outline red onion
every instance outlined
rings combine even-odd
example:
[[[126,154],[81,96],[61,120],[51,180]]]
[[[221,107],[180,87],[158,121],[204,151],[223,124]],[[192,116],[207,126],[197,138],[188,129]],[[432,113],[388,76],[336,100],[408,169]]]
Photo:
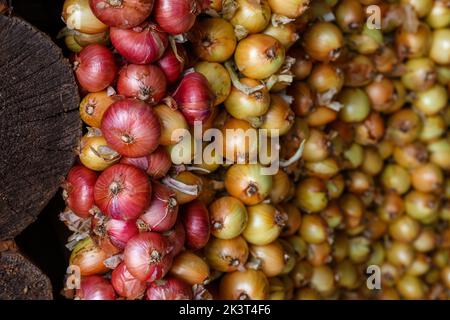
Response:
[[[192,288],[185,282],[179,279],[170,277],[169,278],[158,280],[150,284],[147,290],[146,295],[146,300],[193,300],[193,295]]]
[[[137,222],[139,227],[145,230],[149,230],[159,232],[167,231],[175,225],[178,215],[178,205],[175,192],[168,187],[158,182],[154,181],[152,184],[152,198],[150,206],[139,218]]]
[[[163,234],[169,242],[173,248],[171,253],[174,257],[176,256],[183,250],[185,241],[186,235],[183,225],[180,221],[178,221],[173,229],[172,229],[168,231]]]
[[[113,45],[122,56],[126,58],[130,62],[136,64],[146,64],[157,61],[163,54],[168,45],[168,39],[167,34],[159,30],[157,25],[145,22],[139,26],[132,29],[123,29],[112,27],[110,31],[110,38]]]
[[[139,233],[135,220],[127,220],[109,219],[105,224],[105,229],[106,233],[114,246],[120,249],[124,249],[128,241],[133,237]]]
[[[97,44],[93,44],[85,47],[80,53],[75,56],[74,67],[76,77],[81,87],[89,92],[98,92],[107,88],[114,80],[117,72],[117,68],[113,54],[109,49],[102,45]]]
[[[116,102],[110,106],[104,115],[101,127],[102,132],[110,147],[126,157],[141,157],[151,154],[158,146],[161,133],[161,127],[158,116],[155,113],[147,104],[141,101],[132,99],[126,99]]]
[[[90,7],[97,18],[105,24],[114,27],[125,28],[131,28],[139,25],[149,17],[152,11],[154,0],[89,0]]]
[[[185,75],[173,95],[173,97],[177,103],[180,110],[183,114],[190,125],[193,125],[195,121],[199,121],[203,122],[208,119],[211,113],[215,98],[213,93],[205,76],[197,72],[193,71]]]
[[[207,243],[209,239],[210,235],[209,214],[207,208],[200,200],[196,200],[184,206],[183,210],[183,214],[182,218],[186,233],[186,242],[187,246],[195,250],[203,248]]]
[[[176,44],[176,48],[177,52],[175,53],[172,47],[168,47],[163,55],[157,62],[158,65],[164,73],[169,84],[171,84],[176,82],[179,78],[183,71],[186,64],[187,59],[187,55],[184,47],[180,44]]]
[[[161,279],[169,271],[172,261],[172,256],[170,253],[172,248],[167,240],[160,234],[152,232],[145,232],[133,237],[127,244],[124,253],[124,259],[127,269],[133,276],[142,281],[152,282]]]
[[[96,181],[94,192],[95,202],[102,212],[110,216],[115,219],[128,220],[136,219],[150,204],[151,190],[151,185],[147,175],[141,170],[132,166],[124,164],[116,164],[105,170]]]
[[[139,65],[131,64],[123,67],[120,71],[117,85],[118,93],[121,95],[128,97],[137,98],[153,105],[159,102],[166,94],[166,88],[167,82],[164,74],[159,67],[152,65]]]
[[[62,186],[63,188],[63,197],[65,200],[67,205],[74,213],[80,217],[85,218],[89,216],[94,205],[94,188],[97,177],[97,173],[81,165],[75,165],[70,171],[65,181]]]
[[[112,273],[111,280],[112,285],[117,293],[122,297],[132,300],[136,299],[140,299],[144,294],[146,289],[146,283],[142,281],[137,279],[129,273],[124,262],[122,262],[114,269]]]
[[[189,31],[195,23],[197,15],[201,12],[201,7],[197,0],[157,0],[154,7],[153,13],[154,18],[158,25],[167,32],[176,35],[185,33]]]
[[[115,294],[113,286],[109,282],[109,281],[100,276],[94,275],[92,276],[83,277],[80,282],[80,287],[76,293],[76,299],[85,300],[115,300]]]
[[[147,156],[138,158],[134,158],[122,157],[120,162],[123,163],[132,165],[145,171],[150,176],[155,179],[159,179],[165,176],[171,167],[172,163],[169,155],[166,149],[161,146],[159,146],[153,153]]]

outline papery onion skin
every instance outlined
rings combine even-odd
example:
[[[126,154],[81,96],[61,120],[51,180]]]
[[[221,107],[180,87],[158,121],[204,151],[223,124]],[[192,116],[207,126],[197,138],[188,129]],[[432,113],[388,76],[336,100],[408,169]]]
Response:
[[[106,31],[109,27],[96,18],[89,6],[89,0],[66,0],[63,7],[62,12],[62,17],[68,28],[74,30],[81,32],[90,34],[94,34]]]
[[[91,276],[83,277],[80,282],[80,287],[76,293],[76,298],[82,300],[115,300],[116,296],[114,290],[114,289],[107,279],[100,276],[95,276]]]
[[[76,77],[81,87],[90,92],[98,92],[104,90],[112,83],[116,76],[117,68],[113,54],[109,49],[102,45],[96,44],[88,45],[79,53],[75,57],[74,68]]]
[[[134,27],[139,25],[147,19],[151,13],[155,0],[119,0],[121,1],[113,0],[89,0],[89,3],[92,10],[97,18],[104,23],[112,27],[117,27],[125,29]]]
[[[88,237],[79,242],[74,248],[71,254],[69,261],[70,265],[77,266],[79,270],[81,276],[88,276],[102,274],[106,273],[109,269],[104,265],[104,260],[108,258],[108,254],[98,246],[94,242],[91,237]]]
[[[198,176],[194,174],[189,171],[184,171],[173,177],[176,180],[190,186],[197,186],[198,193],[196,195],[190,194],[185,193],[179,190],[174,190],[176,194],[178,203],[181,205],[185,204],[194,200],[198,198],[203,188],[203,183],[202,179]]]
[[[171,137],[176,130],[189,130],[189,126],[186,121],[186,120],[181,112],[170,107],[164,104],[160,104],[153,108],[160,120],[161,126],[161,131],[160,144],[165,146],[177,144],[182,138]]]
[[[120,249],[124,249],[128,241],[133,237],[139,233],[135,220],[126,220],[128,221],[113,219],[109,219],[105,224],[105,228],[106,232],[112,244],[116,247]]]
[[[158,0],[155,4],[153,17],[159,26],[167,32],[174,35],[185,33],[191,29],[195,22],[197,16],[200,12],[201,8],[200,3],[196,0]]]
[[[246,208],[241,201],[233,197],[225,196],[214,201],[210,207],[210,215],[211,233],[216,237],[222,239],[231,239],[240,235],[247,225],[248,217]]]
[[[193,296],[192,288],[188,284],[182,280],[173,277],[169,277],[164,279],[156,281],[150,284],[146,292],[146,300],[192,300]]]
[[[183,224],[179,219],[177,223],[176,223],[174,228],[164,233],[163,234],[165,238],[166,238],[173,249],[172,249],[171,253],[174,257],[176,256],[183,250],[185,241],[186,235]]]
[[[111,147],[122,155],[128,157],[141,157],[151,154],[158,147],[161,128],[158,117],[152,109],[145,103],[138,100],[126,99],[117,102],[110,106],[104,115],[101,128],[104,135],[108,143]]]
[[[214,238],[210,240],[205,248],[205,256],[209,266],[221,272],[230,272],[238,270],[238,268],[242,268],[246,262],[249,254],[248,246],[244,238],[239,236],[235,238],[226,240],[222,239]]]
[[[120,70],[117,85],[118,93],[126,97],[139,99],[153,105],[157,104],[166,94],[166,87],[167,85],[165,76],[159,67],[152,65],[141,65],[132,64],[125,66]]]
[[[113,270],[111,278],[111,283],[115,290],[120,296],[130,300],[140,299],[144,295],[146,288],[146,283],[137,279],[129,273],[124,262],[122,262]]]
[[[127,244],[124,251],[124,260],[127,268],[133,276],[142,281],[152,282],[160,279],[166,275],[170,268],[172,260],[171,252],[172,248],[165,237],[157,233],[151,232],[145,232],[133,237]]]
[[[171,84],[175,83],[180,77],[182,73],[187,62],[187,55],[185,50],[182,45],[177,43],[176,46],[177,54],[175,54],[173,48],[169,46],[166,50],[162,57],[156,62],[161,69],[164,73],[166,77],[168,83]]]
[[[126,164],[132,165],[140,169],[145,171],[151,178],[155,179],[159,179],[165,176],[168,172],[172,165],[170,157],[167,151],[163,147],[159,146],[154,152],[147,156],[136,158],[122,157],[120,162]]]
[[[102,212],[115,219],[120,219],[124,220],[135,219],[149,206],[151,194],[151,185],[147,175],[141,170],[130,165],[124,164],[116,164],[103,172],[98,179],[96,183],[94,192],[95,202]]]
[[[77,165],[71,169],[63,185],[63,196],[65,199],[67,205],[74,213],[83,218],[87,218],[90,214],[94,206],[94,187],[98,176],[94,171],[90,170],[83,166]]]
[[[147,64],[155,62],[162,57],[168,45],[168,36],[163,32],[155,24],[145,23],[132,29],[111,28],[110,33],[111,42],[118,52],[129,62],[135,64]]]
[[[171,270],[170,271],[170,275],[179,279],[181,279],[191,285],[200,284],[206,284],[210,279],[210,269],[208,265],[202,258],[195,254],[190,251],[183,251],[178,255],[174,258]]]
[[[152,183],[152,199],[149,207],[139,218],[138,223],[144,225],[147,230],[158,232],[162,232],[167,231],[175,225],[178,215],[178,205],[175,192],[168,187],[158,182],[154,181]]]
[[[92,170],[98,171],[102,171],[116,163],[120,160],[120,155],[109,147],[104,136],[88,133],[81,139],[80,145],[80,149],[79,158],[82,164],[88,168]]]
[[[80,105],[80,115],[82,120],[88,125],[95,128],[100,128],[102,119],[104,114],[109,107],[117,100],[108,94],[107,90],[99,92],[90,93],[84,97]]]
[[[208,210],[204,204],[201,201],[197,200],[188,204],[183,207],[183,211],[182,220],[185,228],[186,234],[186,243],[188,247],[195,250],[203,248],[207,243],[209,239],[210,235],[209,220],[209,215]]]
[[[194,125],[195,121],[203,122],[207,120],[211,113],[215,98],[213,93],[205,76],[197,72],[190,72],[184,76],[175,92],[173,93],[173,97],[177,103],[178,107],[183,114],[190,125]]]
[[[267,279],[263,272],[250,269],[242,272],[238,271],[225,274],[220,283],[220,298],[226,300],[263,300],[268,299],[270,287]]]

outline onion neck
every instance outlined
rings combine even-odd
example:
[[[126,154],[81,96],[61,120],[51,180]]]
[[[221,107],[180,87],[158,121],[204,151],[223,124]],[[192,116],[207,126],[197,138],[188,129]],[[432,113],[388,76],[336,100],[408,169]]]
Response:
[[[120,183],[116,181],[114,181],[110,184],[109,189],[109,191],[115,196],[116,196],[121,192],[122,188]]]
[[[254,195],[258,192],[258,187],[254,182],[250,182],[248,186],[245,191],[246,195],[250,197]]]
[[[238,296],[238,300],[251,300],[248,294],[244,292],[243,292]]]
[[[151,250],[150,256],[150,260],[149,258],[150,263],[156,263],[160,262],[162,257],[161,252],[160,254],[157,250],[153,250],[152,252]]]
[[[124,143],[129,144],[133,143],[134,140],[133,137],[126,133],[124,133],[123,135],[122,133],[121,139]]]
[[[95,110],[95,105],[90,103],[88,103],[85,108],[85,111],[87,115],[92,116],[94,114]]]
[[[223,223],[219,221],[213,221],[212,224],[212,228],[215,230],[221,230],[223,227]]]
[[[274,45],[270,47],[265,51],[265,54],[268,60],[274,60],[277,56],[277,47],[278,46]]]
[[[123,4],[123,0],[106,0],[107,3],[111,6],[117,8],[117,7],[121,7]]]

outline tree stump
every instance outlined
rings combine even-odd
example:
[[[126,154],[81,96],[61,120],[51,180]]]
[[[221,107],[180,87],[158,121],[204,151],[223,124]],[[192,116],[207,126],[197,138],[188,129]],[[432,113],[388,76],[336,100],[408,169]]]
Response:
[[[0,206],[0,241],[14,238],[36,219],[38,215],[58,190],[63,179],[73,164],[75,157],[74,150],[81,136],[81,121],[78,113],[79,97],[78,90],[70,64],[64,57],[60,48],[55,45],[50,38],[20,18],[0,15]],[[36,294],[27,295],[36,298],[41,290],[41,298],[51,297],[51,287],[48,279],[29,261],[16,251],[7,251],[0,254],[0,297],[18,298],[27,298],[19,290],[26,290],[24,284],[36,289]],[[4,283],[5,277],[13,282],[8,285]]]

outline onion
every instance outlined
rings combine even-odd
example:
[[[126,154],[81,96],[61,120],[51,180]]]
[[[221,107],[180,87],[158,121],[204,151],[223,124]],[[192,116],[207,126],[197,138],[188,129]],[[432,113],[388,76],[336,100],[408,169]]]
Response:
[[[111,28],[110,33],[111,42],[120,54],[129,62],[135,64],[146,64],[154,62],[161,58],[165,51],[168,45],[168,37],[164,32],[160,31],[157,25],[146,22],[139,26],[129,29]]]
[[[195,121],[203,122],[208,119],[211,113],[215,98],[213,93],[205,76],[197,72],[190,72],[184,76],[175,92],[173,93],[173,97],[177,103],[180,110],[183,114],[190,125],[194,125]]]
[[[160,144],[166,146],[177,144],[183,138],[177,138],[173,137],[174,132],[178,130],[180,131],[184,129],[187,131],[189,127],[182,113],[164,104],[159,104],[153,109],[159,117],[161,125],[161,131]]]
[[[155,4],[153,17],[158,25],[167,32],[174,35],[182,34],[188,32],[194,24],[197,16],[201,10],[200,2],[196,0],[158,0]]]
[[[237,46],[235,53],[235,59],[236,65],[240,71],[247,77],[261,80],[269,77],[278,71],[284,63],[285,57],[285,48],[274,38],[264,34],[254,34],[240,41]]]
[[[111,278],[111,283],[115,290],[120,296],[130,300],[140,299],[144,295],[146,288],[146,283],[137,279],[129,273],[124,262],[121,262],[117,268],[113,270]]]
[[[125,248],[127,242],[133,237],[139,233],[135,220],[126,220],[128,221],[113,219],[108,219],[101,228],[104,228],[104,230],[109,239],[114,246],[122,250]],[[95,228],[94,233],[96,229]]]
[[[124,220],[135,219],[150,205],[151,186],[147,176],[143,171],[132,166],[124,164],[116,164],[103,172],[98,179],[95,185],[94,196],[95,194],[95,202],[102,212],[115,219],[120,219]]]
[[[228,72],[223,65],[219,64],[220,63],[202,61],[202,62],[197,63],[194,67],[196,71],[204,75],[208,81],[211,89],[215,96],[214,107],[224,102],[227,98],[230,93],[231,89],[231,80]]]
[[[172,266],[170,270],[170,275],[171,275],[186,282],[191,285],[200,284],[207,284],[210,280],[210,270],[208,265],[202,258],[195,254],[189,251],[184,251],[174,258]]]
[[[147,300],[193,300],[193,293],[191,287],[187,283],[182,280],[175,278],[169,277],[165,279],[158,280],[150,284],[147,290],[146,295]]]
[[[117,86],[119,94],[132,98],[136,98],[144,101],[152,105],[158,103],[166,94],[166,81],[165,76],[159,67],[152,65],[135,65],[131,64],[124,66],[120,71]]]
[[[124,261],[129,272],[136,278],[142,281],[152,282],[161,279],[170,269],[172,258],[171,252],[172,248],[167,239],[158,233],[150,232],[145,232],[133,237],[126,245],[124,253]]]
[[[210,215],[211,233],[216,237],[222,239],[231,239],[240,235],[245,228],[247,224],[248,217],[246,208],[241,201],[233,197],[225,196],[214,201],[210,207]]]
[[[280,275],[284,268],[286,264],[285,257],[285,251],[283,247],[279,241],[275,241],[271,243],[266,245],[251,245],[249,249],[250,251],[250,258],[247,267],[263,271],[267,277],[272,277]]]
[[[206,245],[210,237],[209,218],[208,210],[202,202],[198,200],[196,200],[184,206],[182,220],[185,228],[186,234],[186,243],[189,248],[196,250],[202,248]]]
[[[271,102],[268,110],[263,117],[263,121],[259,129],[263,129],[267,130],[267,135],[271,137],[281,136],[285,134],[290,130],[294,123],[295,117],[294,113],[287,102],[279,95],[271,95]]]
[[[327,193],[327,189],[325,184],[320,178],[311,177],[303,180],[297,185],[296,198],[297,206],[307,212],[318,212],[326,208],[328,202]]]
[[[307,30],[303,40],[303,45],[305,50],[313,59],[326,62],[330,61],[334,61],[340,56],[344,43],[344,39],[341,30],[335,25],[329,22],[316,22]]]
[[[65,0],[62,11],[62,17],[68,28],[72,30],[76,30],[83,33],[94,34],[103,32],[107,30],[108,26],[104,24],[99,20],[95,16],[92,11],[89,5],[89,0]]]
[[[281,212],[271,205],[262,203],[247,208],[248,212],[248,223],[242,234],[249,243],[257,245],[265,245],[270,243],[276,239],[281,233],[287,219],[287,215],[283,212]]]
[[[109,30],[103,32],[92,34],[79,32],[74,30],[73,35],[74,39],[80,46],[85,47],[92,44],[99,44],[107,46],[109,43],[110,38],[109,35]]]
[[[158,147],[161,128],[158,118],[154,112],[146,103],[137,100],[127,99],[115,103],[106,111],[102,123],[102,131],[109,145],[121,154],[127,157],[141,157],[151,154]]]
[[[138,168],[145,171],[148,175],[154,179],[159,179],[165,176],[168,172],[172,165],[170,157],[166,150],[160,146],[151,154],[147,156],[138,158],[128,158],[124,157],[121,159],[121,163],[133,165]]]
[[[107,88],[114,80],[117,72],[117,69],[114,57],[111,51],[103,45],[93,44],[92,45],[86,46],[80,53],[75,56],[74,67],[77,79],[82,88],[90,92],[98,92]]]
[[[293,187],[292,183],[290,180],[288,175],[282,170],[278,170],[278,171],[273,177],[273,186],[269,196],[272,204],[276,204],[280,203],[284,201],[288,198],[290,191]]]
[[[237,119],[230,117],[225,123],[222,128],[223,144],[223,150],[218,150],[221,151],[221,156],[234,163],[246,163],[250,161],[254,161],[257,157],[258,153],[258,143],[254,143],[257,138],[257,130],[252,127],[247,121]]]
[[[88,125],[95,128],[100,128],[102,119],[104,114],[109,107],[111,105],[117,100],[107,92],[109,91],[107,90],[99,92],[90,93],[85,96],[80,104],[80,115],[82,120]]]
[[[99,276],[89,276],[87,277],[83,277],[80,282],[80,288],[76,292],[76,299],[81,300],[115,300],[116,297],[113,286],[109,282],[109,281]]]
[[[98,246],[94,242],[91,237],[87,237],[79,242],[74,248],[71,253],[69,261],[70,265],[78,266],[81,276],[87,276],[101,274],[106,273],[109,269],[104,265],[104,260],[108,258],[108,254]]]
[[[286,50],[290,48],[294,44],[298,41],[299,37],[294,23],[289,23],[287,24],[281,24],[276,26],[270,25],[262,32],[265,34],[271,36],[279,41],[283,45]]]
[[[237,43],[233,27],[228,21],[220,18],[207,18],[199,21],[191,32],[191,36],[194,50],[197,56],[201,59],[210,62],[226,62],[233,54]]]
[[[265,29],[268,24],[269,24],[271,16],[271,9],[267,1],[267,0],[256,1],[248,0],[235,0],[236,9],[233,12],[232,8],[233,2],[227,3],[223,10],[227,19],[233,24],[239,38],[243,38],[248,34],[258,33]]]
[[[198,198],[202,190],[203,182],[201,178],[194,174],[188,171],[184,171],[173,177],[167,177],[163,179],[163,183],[170,187],[175,191],[178,203],[179,205],[185,204],[194,200]]]
[[[102,171],[119,161],[120,155],[116,151],[109,147],[105,139],[98,130],[90,129],[88,133],[81,139],[80,146],[79,156],[81,163],[91,170]]]
[[[167,231],[175,225],[178,215],[178,204],[176,200],[175,192],[166,186],[158,182],[154,181],[152,183],[152,198],[150,206],[139,218],[138,223],[139,227],[149,231],[162,232]]]
[[[177,256],[183,249],[185,241],[186,234],[183,225],[180,220],[178,221],[173,229],[172,229],[168,231],[163,234],[173,248],[171,253],[173,256]]]
[[[63,197],[68,207],[77,215],[83,218],[87,218],[92,212],[94,205],[94,188],[97,178],[97,174],[81,165],[77,165],[70,170],[66,179],[62,186],[63,188]]]
[[[157,61],[157,64],[165,74],[168,83],[171,84],[175,83],[181,75],[183,71],[187,61],[187,55],[185,50],[182,45],[177,43],[175,47],[176,49],[176,53],[172,47],[168,47],[165,52],[163,56]]]
[[[246,241],[240,236],[235,238],[226,240],[214,238],[210,240],[205,248],[205,256],[208,263],[211,267],[221,272],[230,272],[235,271],[243,267],[247,260],[249,254],[249,250]]]
[[[96,17],[104,23],[112,27],[117,27],[125,29],[134,27],[139,25],[147,19],[151,13],[154,4],[154,0],[89,0],[90,6]]]
[[[310,0],[268,0],[268,2],[273,12],[273,13],[284,16],[290,18],[296,18],[298,17],[309,8]]]
[[[228,273],[221,279],[220,286],[220,298],[226,300],[263,300],[268,299],[270,286],[267,279],[263,272],[250,269],[242,272],[238,271]]]

